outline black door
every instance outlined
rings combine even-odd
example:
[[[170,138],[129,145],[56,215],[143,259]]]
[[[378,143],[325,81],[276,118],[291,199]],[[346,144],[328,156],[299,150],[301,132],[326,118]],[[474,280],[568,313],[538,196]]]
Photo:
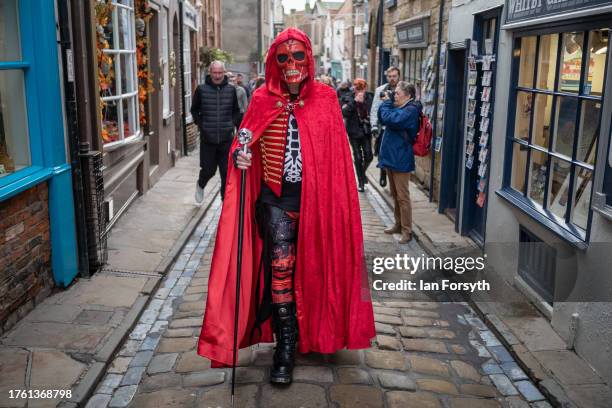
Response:
[[[465,81],[466,48],[464,44],[454,46],[452,43],[447,53],[446,100],[454,102],[445,104],[446,108],[444,124],[444,136],[442,145],[443,155],[439,209],[439,213],[445,213],[453,220],[457,220],[456,214],[459,202],[459,181],[461,172],[464,120],[466,92]]]

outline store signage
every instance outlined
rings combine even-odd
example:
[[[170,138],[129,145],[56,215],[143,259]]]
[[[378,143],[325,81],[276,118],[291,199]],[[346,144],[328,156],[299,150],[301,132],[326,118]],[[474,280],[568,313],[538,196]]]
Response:
[[[185,2],[183,5],[183,23],[187,26],[194,30],[198,30],[197,17],[197,13],[195,8],[189,3]]]
[[[611,0],[506,0],[506,7],[507,13],[506,20],[506,24],[535,20],[544,17],[559,15],[569,12],[584,11],[589,11],[596,12],[598,8],[604,5],[612,5]]]
[[[419,20],[403,23],[396,26],[396,31],[399,48],[420,48],[427,47],[428,43],[429,25],[429,18],[424,18]]]

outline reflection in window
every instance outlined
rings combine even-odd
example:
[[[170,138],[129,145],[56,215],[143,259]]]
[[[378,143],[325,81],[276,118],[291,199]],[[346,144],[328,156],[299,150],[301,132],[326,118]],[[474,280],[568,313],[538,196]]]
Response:
[[[553,156],[551,163],[551,178],[549,188],[549,199],[548,208],[558,217],[564,220],[566,212],[569,190],[571,163],[557,158]]]
[[[527,142],[528,142],[530,121],[532,106],[532,94],[530,93],[519,91],[517,94],[517,98],[515,122],[514,138]]]
[[[557,112],[555,120],[555,135],[553,149],[556,152],[572,158],[574,135],[578,103],[578,99],[573,97],[557,97]]]
[[[603,92],[604,75],[608,49],[609,39],[609,30],[606,29],[591,31],[589,35],[589,46],[588,50],[589,54],[588,61],[588,71],[584,86],[584,94],[589,95],[591,94],[601,96]]]
[[[527,159],[527,150],[528,150],[526,146],[518,143],[513,143],[512,171],[511,176],[511,184],[512,188],[520,192],[525,192],[525,174]]]
[[[535,107],[533,123],[533,127],[532,144],[540,146],[546,149],[548,149],[550,141],[550,126],[553,97],[552,95],[540,94],[536,94],[535,101]]]
[[[584,36],[582,32],[573,32],[563,34],[562,51],[561,55],[562,57],[560,68],[559,91],[568,92],[578,93],[579,87],[582,64],[582,51]]]
[[[593,165],[595,162],[595,154],[597,147],[597,141],[601,123],[600,119],[602,103],[600,101],[584,100],[582,104],[576,159],[577,160]]]
[[[528,37],[523,37],[520,42],[520,55],[519,78],[518,85],[522,87],[531,88],[533,87],[534,67],[535,66],[536,52],[537,37],[533,36]]]
[[[537,88],[542,89],[553,90],[554,86],[556,68],[558,44],[558,34],[551,34],[549,35],[544,35],[540,37],[540,44],[538,62]]]
[[[528,191],[528,197],[541,206],[544,206],[544,197],[546,178],[546,173],[548,161],[548,155],[544,152],[532,148],[530,159],[530,167]]]
[[[587,229],[590,202],[592,186],[593,172],[584,168],[578,167],[577,166],[574,187],[574,196],[571,220],[573,223],[583,229]]]
[[[18,23],[19,19],[18,15],[17,0],[2,0],[0,3],[0,62],[11,61],[17,61],[21,60],[21,54],[20,39]]]

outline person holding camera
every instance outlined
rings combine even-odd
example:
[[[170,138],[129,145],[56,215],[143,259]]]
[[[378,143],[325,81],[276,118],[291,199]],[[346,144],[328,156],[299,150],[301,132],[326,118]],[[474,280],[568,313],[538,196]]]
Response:
[[[416,139],[419,128],[420,114],[423,106],[415,100],[416,90],[415,86],[403,81],[399,81],[394,93],[387,92],[382,98],[383,102],[379,109],[380,122],[385,128],[380,148],[378,167],[387,170],[391,194],[394,200],[394,215],[395,221],[394,225],[383,232],[388,234],[401,233],[400,243],[409,243],[412,239],[412,214],[409,190],[410,173],[415,170],[415,160],[413,150],[413,144]]]
[[[358,180],[358,191],[363,193],[365,182],[367,184],[366,171],[373,159],[371,139],[370,114],[373,98],[373,93],[366,92],[367,84],[364,79],[358,78],[353,81],[354,91],[347,95],[343,96],[341,100],[342,112],[345,119],[345,125],[353,153],[354,164]]]

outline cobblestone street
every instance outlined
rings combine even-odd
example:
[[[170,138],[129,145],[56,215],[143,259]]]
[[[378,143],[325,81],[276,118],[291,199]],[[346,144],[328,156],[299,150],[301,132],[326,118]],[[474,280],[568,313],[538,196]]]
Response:
[[[371,349],[338,352],[332,355],[298,355],[293,385],[286,388],[273,387],[267,382],[274,344],[263,344],[241,351],[237,373],[237,407],[424,407],[477,408],[481,407],[544,408],[550,406],[494,335],[465,303],[451,303],[442,298],[430,299],[423,294],[419,299],[399,299],[387,297],[373,291],[377,337]],[[217,198],[143,314],[86,407],[229,407],[231,369],[211,369],[209,361],[197,355],[195,350],[204,310],[214,238],[221,202]],[[382,233],[385,226],[391,223],[392,213],[375,190],[368,186],[365,194],[360,194],[367,261],[370,268],[374,257],[404,254],[419,256],[424,252],[414,239],[409,245],[399,245],[396,238]],[[407,277],[390,274],[384,278],[391,281]],[[427,278],[435,281],[436,275]]]

